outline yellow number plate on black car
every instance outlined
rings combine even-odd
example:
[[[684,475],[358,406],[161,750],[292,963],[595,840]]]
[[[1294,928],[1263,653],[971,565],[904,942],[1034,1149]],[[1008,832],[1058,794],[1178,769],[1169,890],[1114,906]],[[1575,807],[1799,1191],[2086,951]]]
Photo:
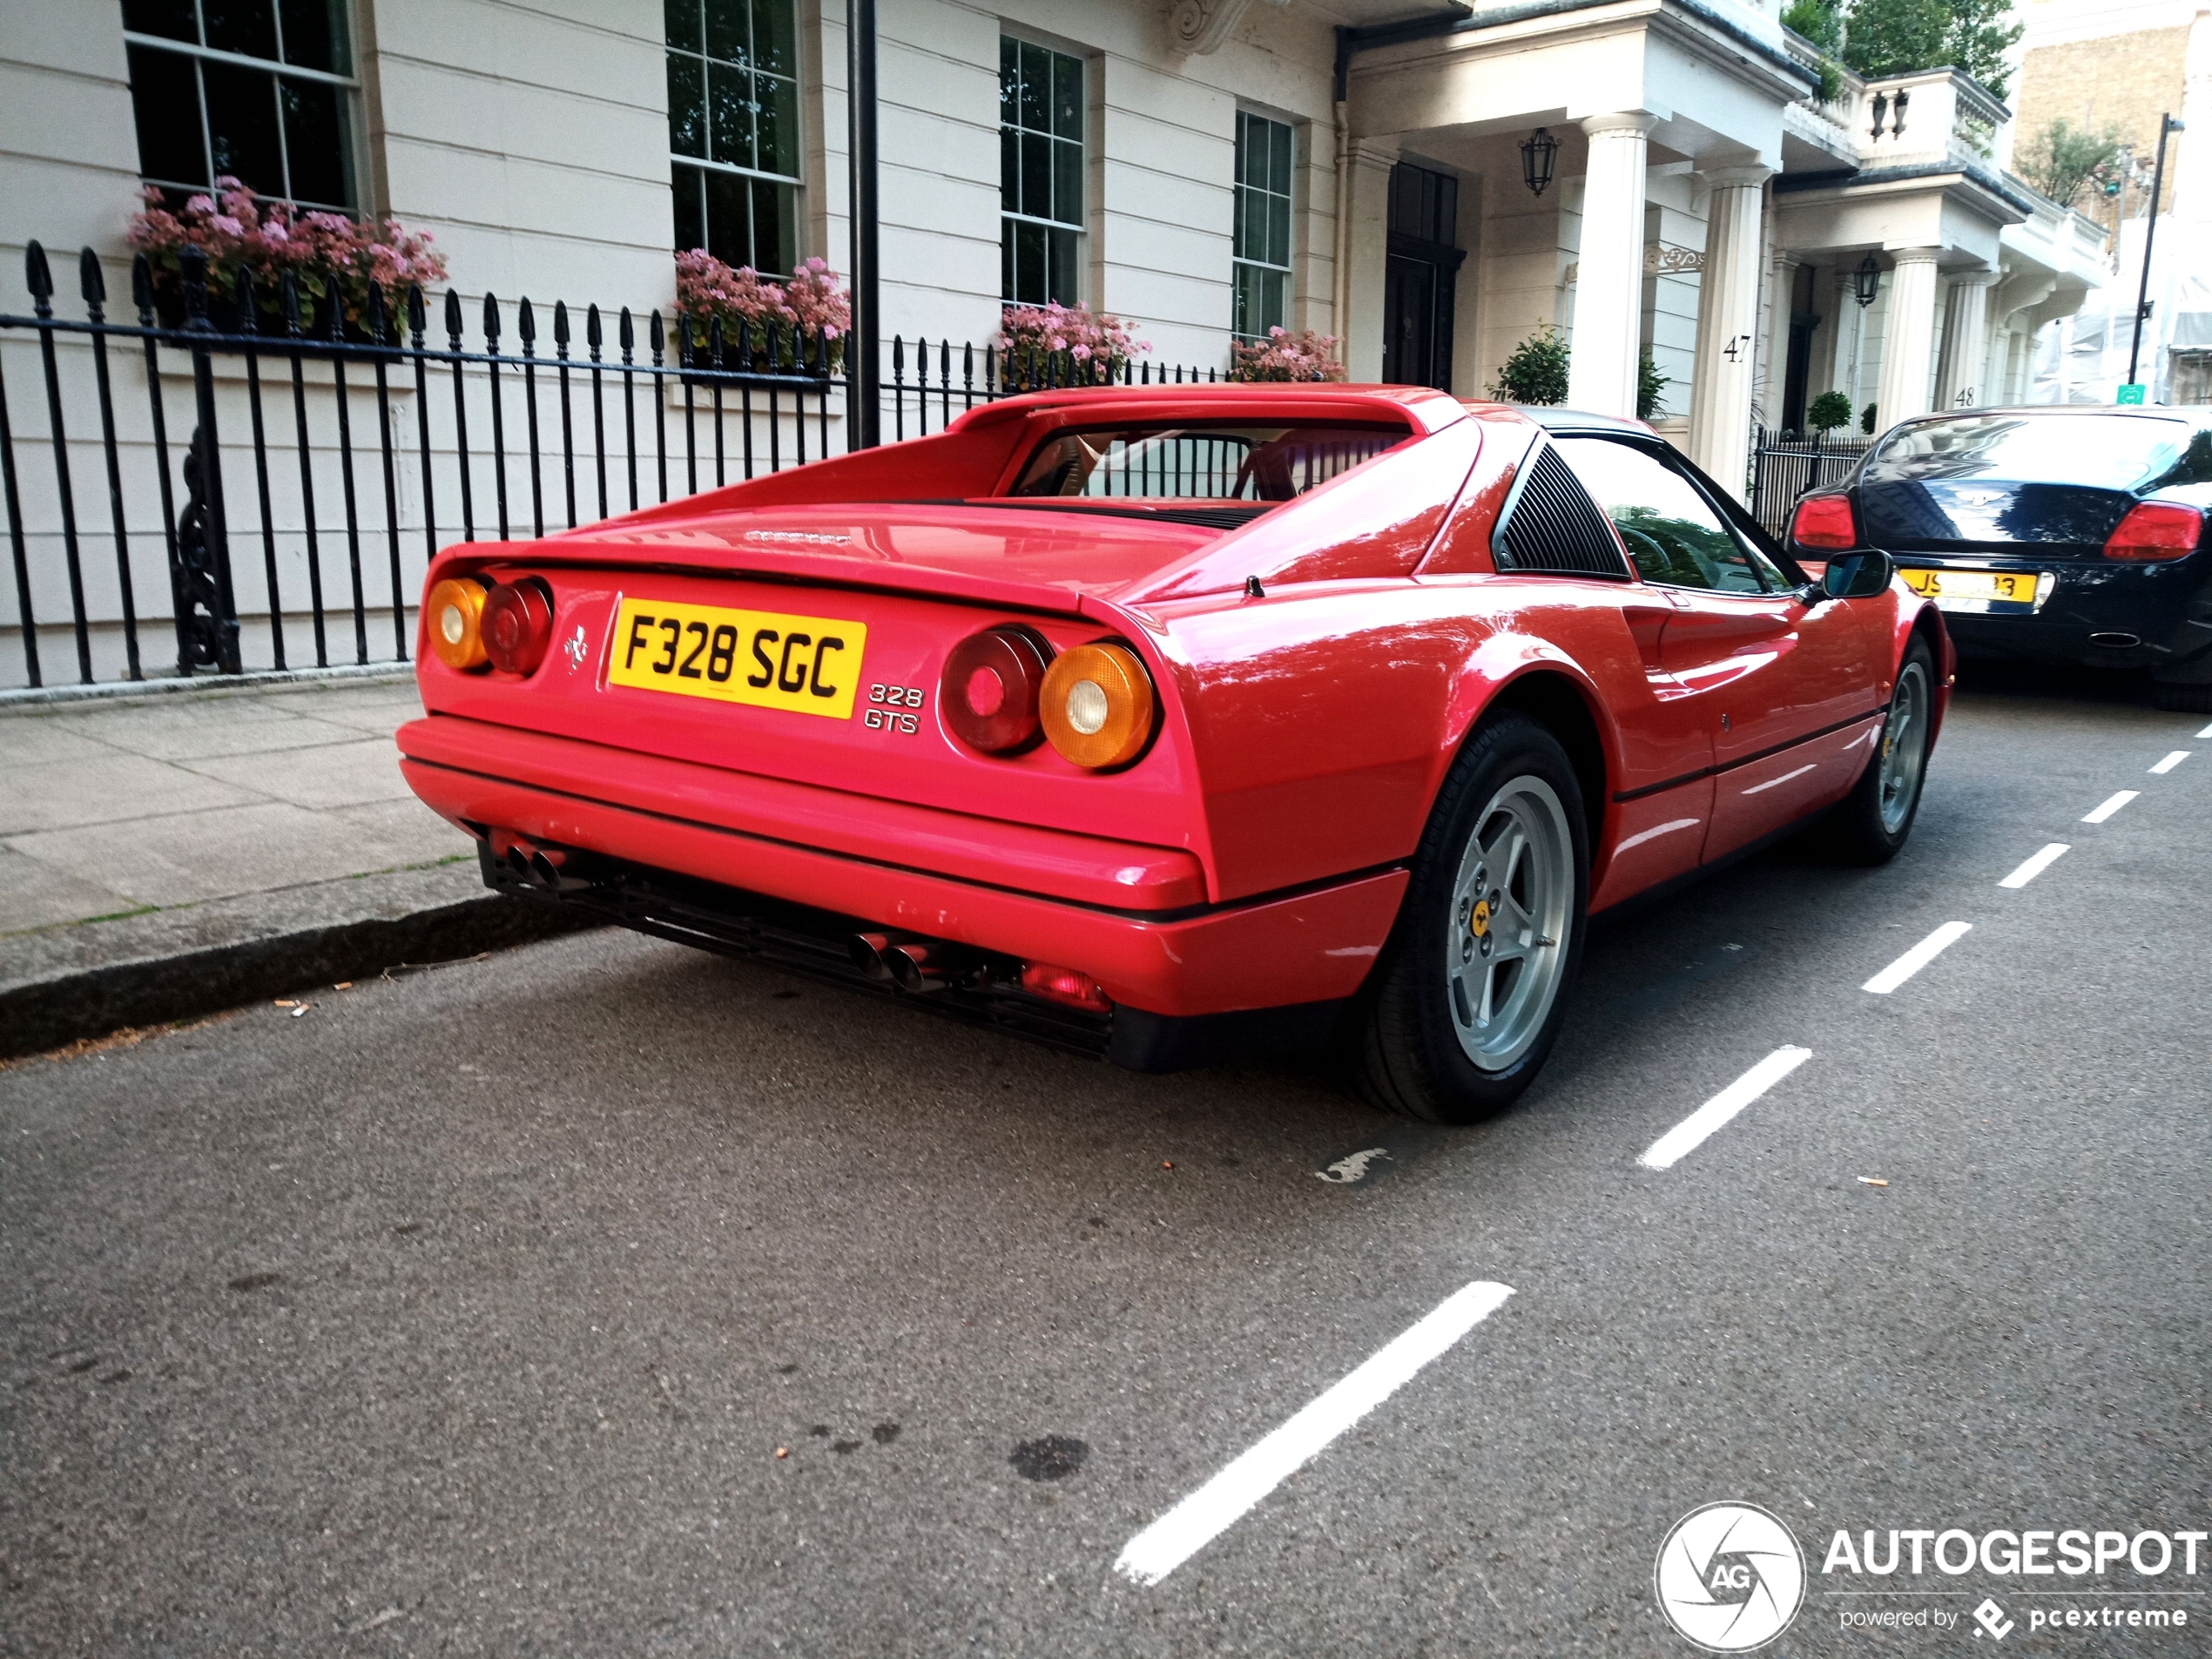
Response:
[[[610,684],[845,719],[851,718],[865,651],[867,627],[855,621],[631,598],[624,598],[617,613],[608,680]]]
[[[1947,569],[1906,568],[1898,571],[1909,588],[1926,597],[2033,604],[2038,597],[2039,574]]]

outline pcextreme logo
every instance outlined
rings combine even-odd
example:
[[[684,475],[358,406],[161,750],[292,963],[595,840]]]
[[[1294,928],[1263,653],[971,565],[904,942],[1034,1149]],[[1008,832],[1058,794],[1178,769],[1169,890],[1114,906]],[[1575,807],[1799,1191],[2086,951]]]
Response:
[[[1662,1542],[1655,1570],[1656,1597],[1667,1619],[1682,1636],[1703,1649],[1719,1653],[1746,1652],[1769,1644],[1788,1629],[1803,1604],[1806,1581],[1805,1561],[1791,1533],[1777,1516],[1752,1504],[1723,1501],[1703,1506],[1677,1521]]]

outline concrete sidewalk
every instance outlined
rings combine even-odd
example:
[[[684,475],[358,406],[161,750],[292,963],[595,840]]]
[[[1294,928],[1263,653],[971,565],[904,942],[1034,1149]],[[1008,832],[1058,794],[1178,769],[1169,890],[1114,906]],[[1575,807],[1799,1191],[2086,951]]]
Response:
[[[343,976],[429,954],[463,954],[542,931],[544,917],[482,888],[471,840],[419,804],[401,779],[392,733],[421,709],[410,674],[383,678],[225,689],[7,709],[0,716],[0,1054],[18,1054],[117,1028],[209,1011],[325,974]]]

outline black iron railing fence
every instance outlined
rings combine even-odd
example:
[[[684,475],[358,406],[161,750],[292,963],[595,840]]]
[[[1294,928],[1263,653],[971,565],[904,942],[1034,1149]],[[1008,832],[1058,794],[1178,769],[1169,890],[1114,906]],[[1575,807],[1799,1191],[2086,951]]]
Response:
[[[0,351],[0,463],[16,617],[0,624],[0,686],[139,679],[170,664],[181,675],[406,660],[414,599],[430,557],[452,541],[540,535],[840,452],[851,442],[853,388],[839,344],[784,328],[722,327],[555,303],[543,336],[540,307],[448,293],[440,307],[412,287],[394,317],[373,287],[367,314],[348,322],[334,303],[312,318],[289,276],[273,295],[251,286],[211,301],[204,261],[188,251],[173,306],[141,255],[132,266],[133,322],[110,319],[102,261],[88,248],[78,260],[83,319],[57,316],[47,255],[32,242],[24,266],[33,314],[0,316],[0,341],[34,345],[36,359]],[[1217,373],[920,341],[892,340],[884,427],[896,439],[940,430],[961,410],[1023,390],[1077,384],[1190,382]]]
[[[1839,482],[1855,468],[1874,441],[1868,438],[1837,438],[1818,435],[1808,437],[1762,427],[1754,428],[1750,505],[1761,524],[1777,537],[1786,536],[1795,504],[1805,493]]]

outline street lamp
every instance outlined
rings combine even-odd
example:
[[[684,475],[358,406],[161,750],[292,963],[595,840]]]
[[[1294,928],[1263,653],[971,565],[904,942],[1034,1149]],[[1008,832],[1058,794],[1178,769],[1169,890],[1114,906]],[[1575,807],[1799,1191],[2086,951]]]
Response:
[[[1559,144],[1546,127],[1541,127],[1520,145],[1524,180],[1533,194],[1541,197],[1553,179],[1555,158]]]
[[[1862,307],[1871,307],[1878,294],[1881,268],[1874,255],[1870,252],[1853,272],[1853,282],[1856,301]]]
[[[2169,114],[2162,115],[2146,226],[2139,293],[2130,354],[2128,385],[2136,384],[2144,318],[2149,305],[2148,293],[2151,270],[2151,257],[2160,201],[2168,135],[2185,131],[2184,121]]]

